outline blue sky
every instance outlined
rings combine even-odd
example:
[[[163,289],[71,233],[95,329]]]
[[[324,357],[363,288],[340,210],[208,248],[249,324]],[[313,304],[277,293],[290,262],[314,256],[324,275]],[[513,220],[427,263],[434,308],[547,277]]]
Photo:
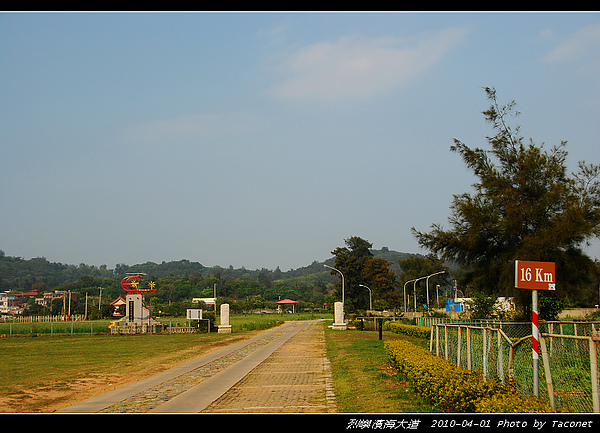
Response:
[[[488,106],[482,86],[496,87],[500,102],[517,101],[522,135],[548,147],[568,140],[569,164],[574,171],[578,160],[600,163],[600,13],[0,13],[0,208],[1,216],[0,247],[7,255],[107,266],[188,259],[209,266],[294,269],[331,256],[330,252],[353,235],[372,241],[373,247],[423,253],[412,235],[411,226],[425,232],[433,222],[446,225],[452,196],[469,190],[474,180],[458,155],[448,151],[456,137],[470,146],[486,146],[485,137],[493,132],[480,113]],[[597,241],[587,252],[600,258]]]

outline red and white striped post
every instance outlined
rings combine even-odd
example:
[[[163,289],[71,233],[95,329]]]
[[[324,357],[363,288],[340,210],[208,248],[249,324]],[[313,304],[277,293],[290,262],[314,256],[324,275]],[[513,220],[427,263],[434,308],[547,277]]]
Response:
[[[533,393],[535,396],[539,396],[539,339],[538,316],[538,294],[537,290],[532,290],[532,342],[533,372]]]
[[[555,290],[555,262],[550,262],[521,261],[515,260],[515,287],[523,289],[532,289],[532,338],[533,378],[533,394],[539,397],[539,339],[538,316],[538,290]]]

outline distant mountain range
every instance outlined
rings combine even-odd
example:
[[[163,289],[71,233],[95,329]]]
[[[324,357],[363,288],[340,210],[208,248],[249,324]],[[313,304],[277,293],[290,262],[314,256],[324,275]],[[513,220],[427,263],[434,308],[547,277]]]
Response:
[[[334,266],[334,256],[322,262],[315,261],[309,265],[296,269],[291,269],[287,271],[262,269],[248,270],[244,268],[235,269],[231,266],[225,269],[219,266],[207,267],[197,262],[193,262],[185,259],[176,261],[158,263],[150,262],[130,266],[125,264],[117,264],[114,269],[109,269],[104,265],[99,267],[84,264],[76,265],[49,262],[43,257],[33,258],[28,260],[18,257],[7,256],[0,250],[0,291],[15,290],[50,289],[79,280],[84,277],[103,278],[115,278],[130,272],[143,272],[155,278],[163,278],[171,276],[189,276],[195,273],[205,276],[218,273],[225,278],[245,278],[256,279],[260,277],[275,281],[281,281],[288,282],[298,280],[309,282],[320,280],[331,282],[338,281],[323,265]],[[397,252],[384,247],[380,250],[371,250],[375,258],[382,258],[393,264],[389,267],[397,273],[401,272],[398,261],[420,254]]]
[[[159,264],[149,262],[128,267],[126,272],[142,272],[160,278],[172,275],[190,275],[195,272],[205,275],[219,273],[224,277],[230,278],[243,277],[255,279],[261,274],[265,275],[272,281],[300,279],[308,281],[319,279],[335,280],[335,276],[327,278],[330,274],[330,270],[326,269],[323,265],[333,266],[336,258],[332,257],[323,261],[314,261],[310,265],[282,272],[279,267],[274,270],[264,269],[249,270],[244,268],[233,268],[232,266],[225,268],[219,266],[205,267],[199,263],[182,260],[174,262],[163,262]],[[396,272],[401,273],[398,261],[420,254],[398,252],[385,247],[380,250],[370,250],[375,258],[382,258],[393,264],[389,267]]]

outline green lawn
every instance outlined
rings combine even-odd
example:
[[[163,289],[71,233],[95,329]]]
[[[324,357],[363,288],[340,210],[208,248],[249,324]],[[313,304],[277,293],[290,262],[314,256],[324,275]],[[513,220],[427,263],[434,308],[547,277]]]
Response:
[[[326,333],[327,355],[331,363],[334,388],[337,400],[339,412],[348,413],[399,413],[438,412],[434,408],[408,389],[406,382],[401,381],[387,363],[387,357],[383,344],[385,339],[408,339],[418,345],[427,345],[425,341],[414,338],[402,336],[387,332],[383,332],[383,341],[378,339],[379,331],[360,331],[354,330],[340,331],[327,328]]]

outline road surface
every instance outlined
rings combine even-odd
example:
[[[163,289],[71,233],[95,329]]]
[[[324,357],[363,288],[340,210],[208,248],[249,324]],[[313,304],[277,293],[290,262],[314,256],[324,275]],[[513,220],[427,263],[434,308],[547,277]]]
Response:
[[[285,413],[332,413],[337,412],[329,365],[325,352],[325,342],[323,324],[319,321],[292,321],[280,326],[269,332],[225,348],[137,382],[58,411],[60,413]]]

